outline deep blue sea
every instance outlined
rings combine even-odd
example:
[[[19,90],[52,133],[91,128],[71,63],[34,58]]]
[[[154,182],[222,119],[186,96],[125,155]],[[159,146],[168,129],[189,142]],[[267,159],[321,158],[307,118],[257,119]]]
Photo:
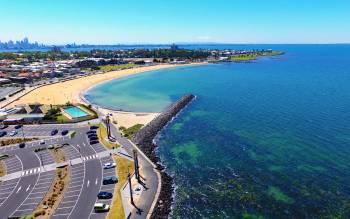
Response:
[[[177,218],[343,218],[350,218],[350,45],[250,45],[239,48],[270,48],[287,52],[282,56],[262,58],[250,63],[232,63],[212,64],[155,71],[105,83],[96,87],[88,92],[87,98],[93,102],[110,108],[147,112],[160,111],[186,93],[193,93],[198,97],[168,126],[162,132],[157,140],[159,147],[158,152],[169,173],[173,176],[177,187],[172,217]]]

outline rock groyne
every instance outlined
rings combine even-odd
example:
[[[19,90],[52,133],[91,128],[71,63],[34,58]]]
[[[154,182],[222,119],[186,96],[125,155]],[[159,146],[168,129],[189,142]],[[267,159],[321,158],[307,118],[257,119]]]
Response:
[[[196,97],[192,94],[188,94],[183,96],[176,102],[163,111],[163,112],[137,133],[133,136],[132,140],[149,158],[157,167],[161,174],[161,188],[159,196],[155,207],[152,213],[151,218],[167,218],[171,210],[171,206],[173,201],[172,195],[174,191],[173,182],[172,178],[164,171],[164,167],[160,163],[159,157],[156,155],[155,148],[157,147],[153,141],[156,136],[162,129],[165,126],[188,104]]]

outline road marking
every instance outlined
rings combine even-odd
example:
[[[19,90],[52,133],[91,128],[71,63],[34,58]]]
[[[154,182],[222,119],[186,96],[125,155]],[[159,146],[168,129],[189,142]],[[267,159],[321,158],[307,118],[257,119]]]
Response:
[[[20,191],[22,187],[20,186],[17,191],[16,193],[18,193]]]
[[[26,188],[26,192],[29,190],[31,185],[28,185],[27,190]]]
[[[87,183],[87,187],[89,187],[90,181],[88,179]]]
[[[96,178],[95,183],[96,186],[98,182],[98,178]]]

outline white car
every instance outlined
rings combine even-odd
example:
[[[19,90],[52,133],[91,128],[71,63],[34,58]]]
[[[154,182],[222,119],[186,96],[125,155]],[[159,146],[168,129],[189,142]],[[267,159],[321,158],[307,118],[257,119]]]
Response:
[[[106,169],[114,168],[116,165],[116,163],[112,162],[114,163],[109,162],[104,164],[103,163],[103,168]]]
[[[44,142],[46,141],[42,140],[40,141],[40,145],[42,145],[46,143]]]
[[[15,136],[17,133],[17,131],[11,131],[9,135],[10,136]]]

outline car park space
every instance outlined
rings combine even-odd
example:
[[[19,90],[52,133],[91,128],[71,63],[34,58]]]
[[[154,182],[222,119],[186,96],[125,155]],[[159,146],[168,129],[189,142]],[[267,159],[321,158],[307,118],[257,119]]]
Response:
[[[65,155],[68,156],[68,157],[70,160],[78,158],[82,157],[81,156],[81,155],[78,150],[74,147],[70,145],[69,146],[65,146],[62,148],[64,152]]]
[[[99,143],[97,144],[92,144],[91,147],[98,153],[106,150],[104,146],[103,146]]]
[[[10,157],[4,160],[3,160],[6,166],[6,173],[9,174],[16,172],[21,171],[23,167],[22,168],[22,164],[20,160],[17,156],[10,156]]]
[[[55,161],[51,154],[48,150],[43,150],[38,152],[37,153],[37,154],[41,162],[42,167],[44,165],[55,163]]]
[[[75,165],[71,166],[71,175],[69,185],[64,195],[63,199],[60,203],[57,209],[56,209],[52,218],[56,219],[63,218],[68,218],[70,214],[74,208],[79,198],[84,183],[85,173],[85,163]]]
[[[16,210],[13,214],[12,216],[15,217],[27,215],[31,214],[45,196],[49,189],[53,181],[55,174],[55,170],[46,172],[40,174],[38,179],[34,187],[30,192],[26,199],[23,202]],[[31,187],[27,187],[27,189],[30,188]]]
[[[16,187],[19,181],[19,178],[15,178],[17,179],[8,180],[8,181],[1,182],[0,187],[0,207],[4,202],[11,194]]]

